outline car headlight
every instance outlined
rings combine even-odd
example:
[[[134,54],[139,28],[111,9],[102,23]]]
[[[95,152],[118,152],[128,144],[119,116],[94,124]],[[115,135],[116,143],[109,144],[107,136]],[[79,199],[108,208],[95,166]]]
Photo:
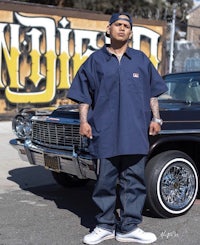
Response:
[[[29,118],[25,118],[24,116],[20,115],[16,116],[13,120],[12,125],[13,130],[17,136],[18,138],[22,139],[29,138],[31,136],[32,130],[32,126],[31,122]]]

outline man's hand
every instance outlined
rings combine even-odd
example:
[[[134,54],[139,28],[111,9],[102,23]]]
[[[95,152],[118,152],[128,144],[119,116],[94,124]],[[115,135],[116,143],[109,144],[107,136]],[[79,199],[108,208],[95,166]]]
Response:
[[[87,122],[83,122],[81,123],[80,124],[80,130],[79,128],[80,135],[85,136],[91,139],[92,139],[92,129],[89,123]]]
[[[161,128],[160,124],[156,122],[152,122],[152,120],[149,127],[149,135],[153,135],[154,136],[158,134],[160,132]]]

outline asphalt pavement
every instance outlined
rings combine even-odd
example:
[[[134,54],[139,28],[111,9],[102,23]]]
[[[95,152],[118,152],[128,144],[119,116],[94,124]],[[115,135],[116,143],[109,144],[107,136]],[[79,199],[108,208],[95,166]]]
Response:
[[[15,136],[12,131],[10,121],[2,121],[0,124],[0,245],[78,245],[82,244],[82,238],[94,227],[94,217],[96,213],[96,209],[91,199],[94,182],[90,182],[87,186],[79,188],[73,188],[65,189],[56,184],[49,171],[39,166],[31,166],[27,163],[20,160],[16,150],[9,145],[9,140]],[[153,244],[162,245],[200,245],[200,201],[198,198],[189,212],[183,216],[170,219],[161,219],[153,217],[151,214],[145,211],[143,217],[143,222],[140,227],[145,230],[154,232],[159,239]],[[103,245],[114,245],[121,244],[113,239],[100,243]],[[126,245],[131,243],[122,243]]]

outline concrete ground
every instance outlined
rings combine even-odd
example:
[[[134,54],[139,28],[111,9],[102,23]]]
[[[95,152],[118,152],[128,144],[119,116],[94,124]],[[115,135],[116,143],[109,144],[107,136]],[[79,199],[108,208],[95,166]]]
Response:
[[[92,203],[91,196],[94,182],[90,182],[86,187],[65,189],[56,184],[49,171],[39,166],[31,166],[27,163],[20,160],[16,150],[9,145],[9,140],[16,136],[12,133],[10,121],[1,121],[0,124],[0,245],[77,245],[82,244],[82,238],[94,225],[94,217],[96,213],[96,209]],[[151,214],[145,213],[141,228],[153,232],[157,235],[158,239],[154,244],[161,245],[196,245],[200,244],[199,240],[200,224],[200,202],[198,198],[189,212],[183,216],[171,219],[161,219],[152,217]],[[113,239],[100,243],[103,245],[114,245],[121,244]]]

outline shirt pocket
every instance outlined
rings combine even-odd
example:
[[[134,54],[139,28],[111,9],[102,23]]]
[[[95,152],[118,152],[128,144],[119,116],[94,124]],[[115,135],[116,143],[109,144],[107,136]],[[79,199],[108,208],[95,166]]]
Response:
[[[129,77],[128,80],[128,87],[131,92],[140,93],[144,92],[142,90],[142,82],[140,78],[138,77],[131,76],[133,77]]]

